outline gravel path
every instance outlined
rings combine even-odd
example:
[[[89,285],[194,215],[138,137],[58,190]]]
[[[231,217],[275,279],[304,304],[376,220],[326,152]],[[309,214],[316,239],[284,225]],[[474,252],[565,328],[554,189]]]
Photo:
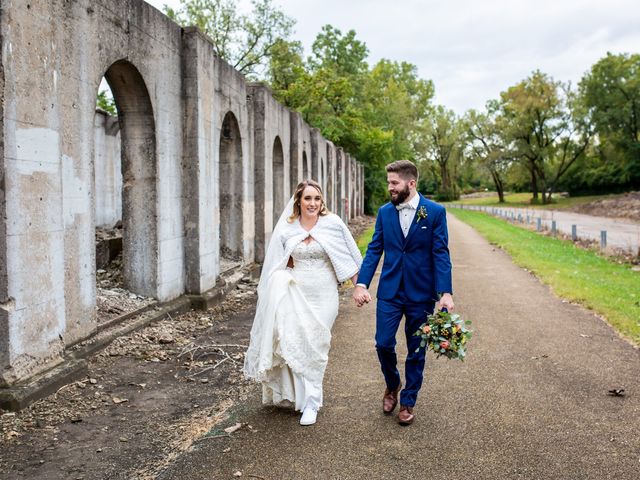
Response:
[[[472,229],[454,218],[449,218],[457,306],[464,317],[473,320],[474,335],[466,363],[428,358],[424,385],[416,409],[418,417],[414,425],[404,428],[379,412],[383,383],[374,349],[374,304],[358,310],[352,303],[347,292],[343,292],[325,384],[325,405],[315,426],[299,427],[298,416],[289,411],[260,407],[258,387],[247,403],[237,408],[223,427],[239,422],[249,424],[227,437],[203,439],[196,447],[180,456],[159,478],[226,479],[240,472],[243,478],[274,479],[385,479],[389,478],[472,479],[637,479],[640,466],[640,351],[618,337],[607,324],[588,311],[558,299],[533,276],[514,265],[505,253],[492,247]],[[608,389],[625,388],[625,397],[607,396]]]

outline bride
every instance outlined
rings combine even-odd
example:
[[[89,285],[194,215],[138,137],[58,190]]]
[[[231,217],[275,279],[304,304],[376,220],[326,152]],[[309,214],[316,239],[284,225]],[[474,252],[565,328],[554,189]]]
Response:
[[[355,286],[362,258],[354,239],[341,219],[327,210],[320,186],[312,179],[300,183],[275,227],[266,253],[258,288],[258,301],[248,349],[245,357],[244,374],[262,383],[262,403],[283,406],[291,406],[302,413],[300,425],[310,425],[315,423],[318,409],[322,406],[323,397],[322,384],[330,347],[331,329],[338,312],[338,283],[351,279]]]

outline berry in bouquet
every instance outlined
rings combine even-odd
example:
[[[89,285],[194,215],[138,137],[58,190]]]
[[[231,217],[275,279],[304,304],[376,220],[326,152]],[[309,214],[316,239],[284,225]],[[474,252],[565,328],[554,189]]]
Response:
[[[420,346],[416,351],[422,348],[430,349],[436,353],[438,357],[443,356],[450,359],[455,358],[464,360],[466,353],[466,346],[472,335],[472,331],[466,328],[472,322],[463,320],[459,315],[450,313],[445,310],[441,310],[427,316],[427,319],[413,335],[421,337]]]

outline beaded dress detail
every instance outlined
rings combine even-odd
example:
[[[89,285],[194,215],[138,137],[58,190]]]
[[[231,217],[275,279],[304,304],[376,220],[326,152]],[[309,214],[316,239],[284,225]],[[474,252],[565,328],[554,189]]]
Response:
[[[326,366],[330,344],[332,327],[338,312],[338,298],[337,279],[331,262],[325,251],[318,242],[312,240],[307,244],[300,242],[292,251],[294,266],[282,273],[291,279],[282,286],[289,290],[277,308],[275,329],[278,333],[274,353],[277,358],[263,385],[263,404],[293,405],[297,411],[310,404],[317,408],[322,407],[322,380]]]

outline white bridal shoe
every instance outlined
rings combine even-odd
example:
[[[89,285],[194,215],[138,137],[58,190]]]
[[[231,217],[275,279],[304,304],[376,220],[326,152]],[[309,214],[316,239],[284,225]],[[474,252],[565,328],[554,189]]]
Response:
[[[315,424],[317,416],[317,410],[313,407],[305,407],[303,411],[302,415],[300,419],[300,425],[306,426]]]

